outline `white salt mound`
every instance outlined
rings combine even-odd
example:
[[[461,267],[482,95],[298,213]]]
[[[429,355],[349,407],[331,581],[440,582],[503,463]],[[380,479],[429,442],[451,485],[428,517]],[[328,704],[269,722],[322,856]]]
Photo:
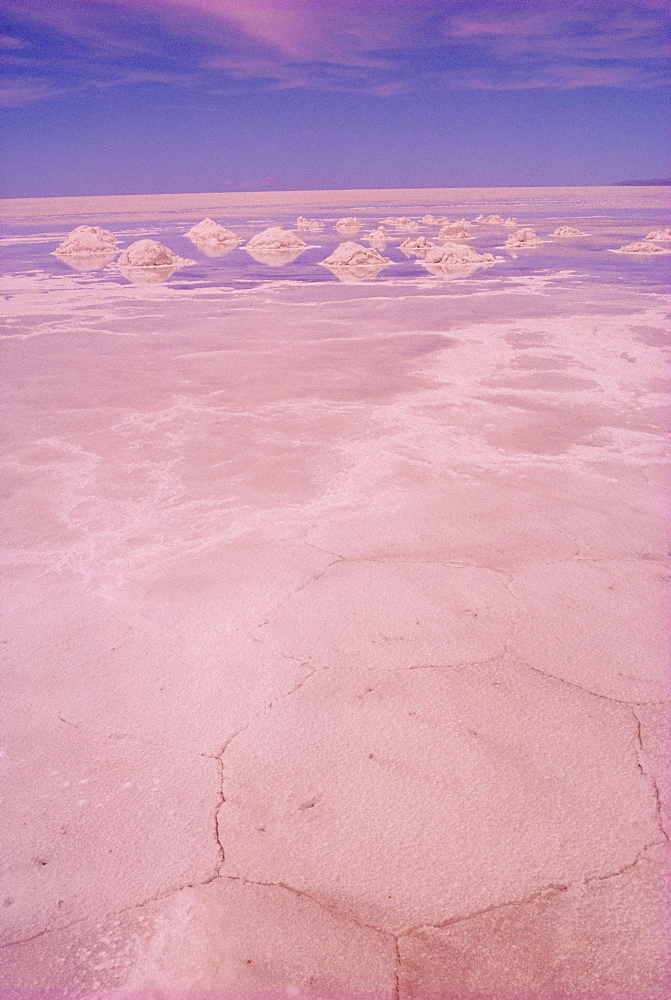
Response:
[[[270,227],[258,234],[257,234],[250,239],[245,248],[254,249],[305,249],[308,245],[298,236],[294,232],[277,227]]]
[[[450,223],[451,220],[447,217],[443,216],[435,218],[435,223],[440,226],[446,225],[446,224]]]
[[[564,225],[566,226],[560,226],[551,234],[556,237],[571,237],[585,235],[587,234],[573,227]]]
[[[455,223],[451,223],[441,228],[438,235],[439,239],[455,240],[468,239],[470,235],[468,230],[465,226]]]
[[[382,256],[375,248],[367,248],[352,241],[348,241],[339,245],[332,254],[320,263],[326,266],[335,267],[356,267],[365,266],[378,267],[382,265],[391,263],[390,259]]]
[[[643,238],[647,241],[666,242],[671,241],[671,228],[667,227],[667,228],[650,232]]]
[[[419,224],[414,220],[408,217],[398,217],[394,222],[395,229],[416,230],[419,228]]]
[[[308,219],[302,216],[299,216],[296,221],[295,228],[300,230],[317,231],[322,228],[322,224],[317,219]]]
[[[504,225],[505,223],[503,218],[499,215],[489,215],[488,216],[480,215],[474,220],[482,224],[493,225]]]
[[[381,226],[367,234],[366,239],[370,241],[377,242],[385,241],[389,238],[386,229],[382,226]]]
[[[513,228],[519,225],[519,223],[517,219],[513,217],[509,217],[503,222],[503,226]]]
[[[57,255],[73,255],[82,256],[88,254],[103,254],[117,251],[117,239],[111,232],[100,227],[92,227],[85,225],[80,225],[68,234],[63,241],[53,253]]]
[[[428,214],[423,217],[421,221],[425,225],[434,225],[436,222],[435,216]]]
[[[522,228],[512,234],[506,241],[506,246],[513,248],[532,247],[538,245],[538,237],[534,230],[527,228]]]
[[[618,252],[622,252],[638,254],[643,254],[668,253],[662,247],[653,242],[638,241],[620,248]]]
[[[343,232],[350,231],[355,231],[359,229],[360,225],[360,219],[353,217],[339,219],[335,227],[339,231]]]
[[[222,226],[209,218],[206,218],[199,223],[193,226],[185,235],[195,243],[202,243],[218,245],[239,242],[239,237],[233,231]]]
[[[395,217],[387,217],[379,222],[380,226],[391,226],[395,225],[396,221]]]
[[[457,243],[447,243],[442,246],[431,249],[425,255],[422,263],[447,267],[459,267],[484,264],[494,262],[495,258],[491,253],[480,254],[471,247]]]
[[[400,249],[403,251],[407,251],[411,252],[428,250],[436,246],[435,244],[427,239],[423,234],[415,237],[409,237],[400,244]]]
[[[119,267],[124,268],[179,267],[194,264],[193,260],[182,258],[159,242],[151,239],[142,239],[135,242],[122,252],[117,262]]]

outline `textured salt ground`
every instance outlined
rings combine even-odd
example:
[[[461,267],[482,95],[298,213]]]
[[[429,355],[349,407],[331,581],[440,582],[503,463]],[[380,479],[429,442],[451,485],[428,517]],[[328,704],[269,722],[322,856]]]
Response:
[[[538,281],[473,285],[472,296],[393,283],[374,290],[331,285],[198,294],[88,286],[54,293],[50,319],[25,281],[14,303],[17,328],[39,333],[5,347],[8,392],[7,615],[12,672],[7,677],[7,863],[2,995],[22,1000],[49,986],[52,997],[293,994],[304,997],[526,997],[661,998],[666,995],[664,856],[667,847],[666,698],[660,647],[668,625],[663,593],[668,547],[663,302],[653,294],[540,275]]]

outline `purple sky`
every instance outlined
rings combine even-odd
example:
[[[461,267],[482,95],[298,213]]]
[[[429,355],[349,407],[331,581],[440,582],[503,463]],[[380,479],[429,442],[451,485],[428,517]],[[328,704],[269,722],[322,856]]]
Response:
[[[515,0],[110,0],[2,0],[3,113],[6,142],[4,196],[312,188],[586,184],[668,176],[670,6],[666,0]]]

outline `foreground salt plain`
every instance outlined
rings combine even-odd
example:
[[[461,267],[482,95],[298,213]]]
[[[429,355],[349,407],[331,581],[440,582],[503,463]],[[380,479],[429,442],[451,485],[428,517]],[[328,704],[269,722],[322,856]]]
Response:
[[[654,1000],[668,995],[667,929],[668,483],[668,325],[663,260],[629,261],[606,252],[667,222],[659,189],[305,193],[10,203],[9,272],[5,277],[6,506],[3,844],[1,994],[3,998],[210,998],[592,1000]],[[341,241],[333,226],[339,215],[360,215],[369,230],[388,214],[421,217],[428,212],[453,218],[485,212],[511,213],[543,234],[568,221],[591,237],[506,255],[504,231],[478,229],[471,243],[505,258],[491,269],[446,281],[386,247],[395,264],[372,281],[345,284],[313,265]],[[325,221],[312,255],[273,272],[234,254],[175,273],[162,285],[131,284],[109,271],[77,273],[47,254],[79,222],[108,226],[128,243],[147,232],[184,253],[183,233],[206,213],[248,236],[270,224],[288,225],[302,210]]]

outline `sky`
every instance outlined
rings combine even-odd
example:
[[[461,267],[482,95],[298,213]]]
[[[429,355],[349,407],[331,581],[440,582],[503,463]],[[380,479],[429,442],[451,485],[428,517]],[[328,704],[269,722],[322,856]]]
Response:
[[[1,197],[275,190],[423,187],[586,185],[669,177],[671,5],[663,0],[0,0],[1,110],[4,143]]]

